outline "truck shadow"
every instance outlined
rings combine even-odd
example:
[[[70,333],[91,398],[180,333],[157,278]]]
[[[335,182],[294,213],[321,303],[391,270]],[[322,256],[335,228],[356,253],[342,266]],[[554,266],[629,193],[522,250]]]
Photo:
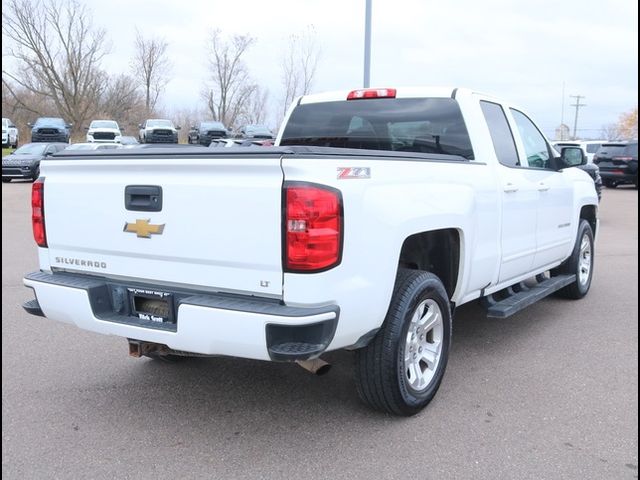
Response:
[[[192,358],[176,363],[145,359],[130,359],[122,373],[128,377],[126,388],[120,386],[103,393],[98,402],[107,402],[105,422],[120,422],[120,418],[110,418],[109,412],[128,412],[126,419],[137,427],[152,432],[166,430],[167,423],[181,426],[191,443],[199,437],[204,441],[213,429],[226,439],[248,434],[265,437],[284,434],[283,429],[319,431],[317,429],[339,432],[343,425],[356,421],[364,428],[375,428],[393,425],[401,426],[406,420],[372,411],[359,401],[354,384],[353,371],[353,352],[340,351],[327,354],[324,358],[334,366],[326,376],[317,377],[295,365],[228,358]],[[531,322],[520,314],[505,320],[487,320],[482,309],[476,304],[466,305],[457,311],[454,325],[453,346],[447,373],[439,393],[419,417],[446,415],[448,401],[460,402],[460,397],[467,394],[473,372],[481,371],[488,362],[500,361],[500,352],[507,351],[523,338],[549,328],[552,317],[535,309],[561,310],[555,303],[562,300],[548,300],[530,308]],[[474,401],[471,397],[468,401],[470,409]]]

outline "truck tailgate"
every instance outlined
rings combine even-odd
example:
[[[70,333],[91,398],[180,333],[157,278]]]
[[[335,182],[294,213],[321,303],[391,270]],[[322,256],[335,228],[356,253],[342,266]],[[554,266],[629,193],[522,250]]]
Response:
[[[48,256],[52,268],[141,281],[151,281],[186,287],[274,296],[282,296],[281,221],[281,192],[283,180],[280,157],[275,155],[215,156],[211,158],[176,158],[179,154],[171,158],[101,158],[55,159],[42,162],[41,174],[44,178],[45,220],[48,249],[40,253]],[[153,186],[162,188],[162,208],[158,212],[124,208],[126,186]]]

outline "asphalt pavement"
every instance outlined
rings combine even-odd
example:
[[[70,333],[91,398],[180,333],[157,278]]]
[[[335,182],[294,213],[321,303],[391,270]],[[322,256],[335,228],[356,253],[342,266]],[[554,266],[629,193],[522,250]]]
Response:
[[[478,304],[463,306],[456,312],[452,351],[445,379],[434,401],[420,414],[411,418],[397,418],[373,412],[360,403],[353,384],[353,353],[338,352],[327,355],[334,367],[327,376],[315,377],[295,365],[222,358],[191,359],[175,364],[128,357],[126,340],[86,332],[65,324],[26,314],[19,305],[33,296],[22,284],[22,275],[37,269],[37,257],[30,226],[30,182],[2,184],[2,479],[137,479],[141,478],[220,479],[627,479],[638,477],[638,192],[633,187],[604,190],[594,280],[588,297],[579,301],[549,298],[506,320],[487,320]]]

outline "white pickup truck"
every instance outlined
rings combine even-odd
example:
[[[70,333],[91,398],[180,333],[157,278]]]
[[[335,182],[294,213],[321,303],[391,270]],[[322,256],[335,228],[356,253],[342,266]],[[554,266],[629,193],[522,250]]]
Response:
[[[363,90],[303,96],[291,106],[274,147],[150,149],[60,153],[41,163],[41,177],[33,186],[33,229],[41,268],[23,279],[36,297],[23,306],[27,311],[96,332],[128,338],[131,355],[161,358],[195,355],[221,355],[273,361],[295,361],[311,370],[322,370],[321,353],[338,349],[355,350],[356,384],[361,398],[373,408],[399,415],[414,415],[434,397],[443,377],[451,343],[452,314],[456,306],[480,299],[491,317],[503,318],[554,292],[576,299],[587,294],[592,279],[598,202],[592,178],[575,166],[587,162],[580,148],[564,148],[560,157],[522,109],[494,98],[464,89],[401,88]]]

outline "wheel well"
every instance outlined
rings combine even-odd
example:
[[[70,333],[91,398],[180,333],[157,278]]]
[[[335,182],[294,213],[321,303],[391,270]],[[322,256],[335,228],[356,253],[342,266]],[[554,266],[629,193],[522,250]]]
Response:
[[[405,239],[400,255],[399,267],[428,271],[438,276],[443,283],[449,297],[452,297],[456,287],[458,278],[460,257],[460,235],[456,229],[443,229],[433,231],[417,233]]]
[[[580,219],[586,219],[589,223],[595,236],[597,225],[597,210],[596,206],[592,205],[587,205],[583,206],[580,212]]]

